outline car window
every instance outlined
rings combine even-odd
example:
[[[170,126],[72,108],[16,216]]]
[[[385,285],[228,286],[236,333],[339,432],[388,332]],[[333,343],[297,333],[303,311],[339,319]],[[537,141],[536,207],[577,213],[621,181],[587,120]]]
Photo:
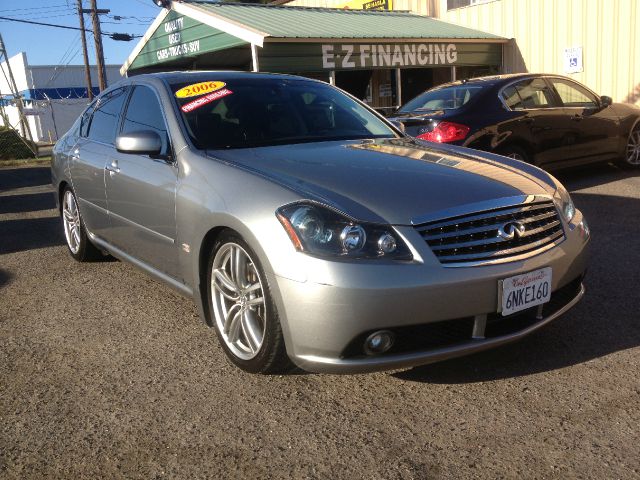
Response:
[[[195,146],[200,149],[243,148],[294,143],[373,138],[393,138],[397,135],[385,122],[362,105],[340,91],[321,82],[273,78],[275,79],[231,79],[225,82],[218,80],[174,83],[170,85],[173,96],[179,107],[188,132]]]
[[[573,107],[594,108],[598,106],[598,101],[589,91],[577,84],[563,79],[553,79],[552,77],[551,81],[555,89],[562,101],[565,107]]]
[[[125,88],[118,88],[99,97],[94,108],[88,128],[88,137],[93,140],[109,144],[113,144],[114,142],[121,111],[126,97],[126,92]]]
[[[513,110],[522,110],[540,108],[546,108],[555,106],[553,93],[546,83],[542,78],[536,78],[523,80],[507,87],[502,90],[501,95],[504,102],[507,107]]]
[[[398,110],[401,113],[409,113],[414,111],[429,110],[450,110],[459,108],[466,104],[479,93],[483,90],[483,86],[462,84],[464,85],[459,85],[432,89],[419,95],[408,102]]]
[[[79,134],[83,137],[87,137],[92,114],[97,102],[97,98],[94,101],[90,103],[83,113],[80,118],[80,127]]]
[[[162,143],[162,147],[161,154],[167,154],[169,149],[169,144],[167,128],[164,119],[159,101],[153,90],[149,87],[138,85],[134,89],[127,107],[122,129],[123,134],[139,131],[150,130],[155,132],[160,136]]]

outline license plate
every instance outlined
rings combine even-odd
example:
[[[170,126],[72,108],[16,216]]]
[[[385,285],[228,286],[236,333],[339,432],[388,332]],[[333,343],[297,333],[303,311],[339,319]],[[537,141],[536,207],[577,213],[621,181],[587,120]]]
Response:
[[[552,267],[547,267],[542,269],[511,277],[502,280],[502,287],[501,310],[503,317],[522,310],[549,302],[551,293]]]

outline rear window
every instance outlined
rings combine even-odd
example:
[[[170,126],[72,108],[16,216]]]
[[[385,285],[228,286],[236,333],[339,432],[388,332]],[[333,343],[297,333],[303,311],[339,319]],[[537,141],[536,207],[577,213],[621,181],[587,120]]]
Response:
[[[459,108],[466,104],[482,90],[483,86],[473,85],[466,85],[461,85],[432,89],[414,98],[399,109],[399,112],[406,113],[417,111],[434,110],[450,110]]]
[[[199,149],[245,148],[293,143],[372,138],[392,138],[397,136],[391,127],[364,106],[338,90],[320,82],[290,79],[239,78],[235,79],[176,83],[169,85],[193,143]]]

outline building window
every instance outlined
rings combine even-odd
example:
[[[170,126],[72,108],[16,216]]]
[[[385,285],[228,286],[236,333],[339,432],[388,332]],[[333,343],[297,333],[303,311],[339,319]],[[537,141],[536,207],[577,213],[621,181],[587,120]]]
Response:
[[[470,6],[487,3],[494,1],[499,1],[497,0],[447,0],[447,10],[450,10]]]

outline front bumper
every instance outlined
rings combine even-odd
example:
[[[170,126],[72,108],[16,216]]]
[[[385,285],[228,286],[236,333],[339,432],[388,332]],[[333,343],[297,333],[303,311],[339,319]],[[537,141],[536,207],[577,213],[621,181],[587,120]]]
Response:
[[[420,253],[424,261],[408,264],[345,263],[324,261],[301,255],[300,260],[308,275],[306,283],[270,274],[269,283],[276,286],[272,291],[280,316],[288,353],[293,362],[304,370],[323,373],[359,373],[416,366],[481,351],[520,339],[552,321],[575,305],[585,293],[581,281],[586,269],[588,230],[579,211],[566,232],[566,239],[557,247],[524,260],[493,265],[458,268],[443,267],[426,247]],[[544,267],[552,267],[552,301],[543,308],[542,316],[524,321],[498,315],[498,280]],[[411,343],[411,347],[375,356],[367,356],[353,347],[370,332],[383,329],[401,333],[397,340]],[[494,328],[492,333],[476,339],[472,334],[476,322],[500,323],[508,328]],[[437,337],[439,325],[465,332],[439,343]],[[419,245],[421,238],[410,238],[413,229],[408,228],[403,234],[414,245]]]

